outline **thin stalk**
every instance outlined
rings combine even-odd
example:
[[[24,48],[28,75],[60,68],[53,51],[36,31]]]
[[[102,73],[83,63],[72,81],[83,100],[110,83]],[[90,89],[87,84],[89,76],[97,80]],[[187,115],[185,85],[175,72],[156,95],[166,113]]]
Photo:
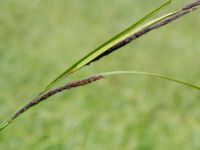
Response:
[[[187,5],[181,9],[178,10],[172,13],[167,14],[162,17],[155,19],[139,28],[135,29],[134,32],[129,32],[129,31],[124,34],[123,33],[123,38],[118,39],[119,41],[111,47],[107,49],[103,49],[103,51],[95,53],[95,55],[89,55],[84,59],[83,59],[76,64],[74,65],[68,70],[61,75],[48,85],[46,89],[38,96],[22,108],[0,125],[0,130],[2,130],[6,127],[14,120],[22,114],[34,106],[43,101],[56,94],[65,90],[69,90],[69,89],[89,84],[101,79],[107,76],[119,74],[140,74],[157,77],[167,80],[175,82],[195,89],[200,90],[200,87],[192,84],[175,79],[160,75],[146,72],[134,71],[120,71],[114,72],[104,73],[100,75],[90,77],[86,79],[72,82],[67,84],[64,86],[48,91],[46,90],[52,85],[59,80],[65,76],[70,74],[91,63],[99,59],[124,46],[134,40],[151,31],[155,29],[157,29],[174,21],[179,18],[199,8],[200,2],[200,0],[199,0]]]
[[[180,80],[175,79],[165,76],[153,73],[148,72],[136,71],[112,71],[114,72],[109,72],[103,73],[96,75],[94,75],[85,79],[68,83],[65,85],[58,88],[56,88],[47,92],[36,98],[31,101],[15,113],[4,122],[0,125],[0,131],[4,129],[6,127],[14,120],[28,110],[34,106],[58,93],[62,92],[66,90],[71,90],[69,89],[76,88],[82,86],[84,86],[95,82],[105,78],[109,76],[125,74],[136,74],[148,76],[151,76],[174,82],[180,84],[193,88],[197,90],[200,90],[200,87]]]
[[[172,2],[172,0],[169,0],[163,4],[145,16],[140,19],[136,22],[132,24],[132,25],[115,36],[92,51],[89,53],[66,70],[56,78],[49,84],[47,86],[41,93],[45,92],[52,87],[58,82],[67,77],[73,73],[88,65],[93,62],[99,60],[102,56],[103,55],[109,51],[114,48],[118,49],[123,46],[118,47],[118,44],[126,38],[137,31],[134,30],[141,25],[150,18],[156,14],[161,10]]]
[[[94,62],[123,47],[129,43],[137,39],[142,36],[151,31],[159,28],[170,23],[183,16],[197,9],[200,4],[200,0],[199,0],[187,5],[182,8],[175,11],[167,14],[161,17],[155,19],[143,25],[140,24],[143,23],[146,19],[145,17],[139,21],[138,20],[139,24],[136,23],[136,26],[133,26],[133,28],[130,27],[130,30],[129,28],[119,36],[114,37],[111,41],[104,44],[87,55],[78,61],[73,65],[56,78],[45,88],[43,92],[47,91],[49,89],[55,85],[56,83],[75,72],[88,65],[93,62]],[[171,2],[172,1],[169,1],[151,13],[150,12],[150,16]],[[138,27],[138,25],[141,25],[141,26]]]

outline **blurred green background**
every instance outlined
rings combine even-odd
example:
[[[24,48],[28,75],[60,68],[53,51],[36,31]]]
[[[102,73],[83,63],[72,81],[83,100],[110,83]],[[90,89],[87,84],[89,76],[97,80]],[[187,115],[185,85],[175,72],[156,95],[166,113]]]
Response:
[[[130,76],[126,75],[112,77],[91,85],[62,93],[35,107],[16,120],[5,130],[0,133],[0,150],[7,150],[41,150],[45,149],[52,150],[92,150],[113,149],[118,150],[125,149],[130,150],[134,149],[143,150],[150,149],[163,150],[167,149],[178,150],[200,150],[200,144],[200,95],[199,91],[158,79],[142,76]],[[96,47],[162,3],[164,0],[108,0],[0,0],[0,118],[1,122],[32,98],[54,78],[76,61]],[[161,29],[154,31],[98,62],[89,66],[72,76],[69,80],[82,78],[98,72],[117,70],[137,70],[158,73],[200,85],[200,72],[199,68],[200,48],[199,35],[200,13],[197,11]],[[173,4],[160,14],[163,14],[177,8],[191,1],[187,0],[180,1],[174,0]]]

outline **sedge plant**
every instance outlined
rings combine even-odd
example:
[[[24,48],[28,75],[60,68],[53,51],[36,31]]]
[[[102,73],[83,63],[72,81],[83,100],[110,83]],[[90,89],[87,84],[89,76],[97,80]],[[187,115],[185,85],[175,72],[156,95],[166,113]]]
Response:
[[[56,87],[56,84],[60,81],[71,75],[71,74],[76,72],[82,68],[96,61],[121,48],[131,42],[139,38],[145,34],[155,29],[157,29],[168,24],[185,15],[199,8],[200,4],[200,0],[197,0],[192,3],[188,4],[182,8],[172,12],[166,14],[153,20],[147,21],[165,7],[173,1],[169,0],[140,19],[135,23],[112,38],[89,53],[67,69],[52,81],[32,100],[27,104],[12,115],[5,121],[0,125],[0,130],[2,130],[10,124],[14,120],[22,114],[31,108],[39,103],[60,92],[74,88],[86,85],[105,78],[112,75],[127,74],[136,74],[141,75],[152,76],[184,85],[197,90],[200,90],[200,87],[187,82],[176,79],[166,76],[148,72],[127,70],[125,71],[115,71],[111,72],[101,73],[97,75],[93,75],[85,79],[76,81],[70,82],[65,85],[60,87]]]

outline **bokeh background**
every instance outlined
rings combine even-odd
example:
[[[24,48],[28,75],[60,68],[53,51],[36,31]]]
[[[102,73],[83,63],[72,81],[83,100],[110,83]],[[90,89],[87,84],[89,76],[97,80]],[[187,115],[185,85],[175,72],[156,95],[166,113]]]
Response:
[[[41,150],[45,149],[52,150],[92,150],[113,149],[118,150],[125,149],[130,150],[134,149],[143,150],[150,149],[163,150],[167,149],[180,150],[200,150],[200,92],[193,89],[155,78],[135,75],[125,75],[112,77],[89,86],[65,92],[50,99],[32,109],[16,120],[5,130],[0,133],[0,149],[5,150]],[[162,0],[53,0],[0,0],[0,121],[2,121],[26,103],[32,98],[53,79],[76,61],[99,45],[125,28],[163,2]],[[66,80],[67,81],[86,77],[92,74],[106,71],[121,70],[137,70],[158,73],[200,85],[200,44],[199,39],[200,13],[197,11],[161,29],[154,31],[98,62],[87,67]],[[174,0],[172,5],[159,14],[163,14],[182,6],[191,0]]]

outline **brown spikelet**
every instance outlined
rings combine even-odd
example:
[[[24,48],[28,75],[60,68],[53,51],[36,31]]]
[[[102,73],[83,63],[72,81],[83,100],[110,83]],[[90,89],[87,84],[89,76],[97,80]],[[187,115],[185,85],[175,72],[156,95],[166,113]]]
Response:
[[[54,95],[65,90],[70,90],[68,89],[76,88],[82,86],[84,86],[93,82],[95,82],[99,80],[104,78],[104,76],[102,75],[95,75],[97,76],[92,76],[86,79],[81,80],[77,81],[73,81],[63,86],[49,91],[50,92],[45,93],[38,97],[34,99],[30,102],[27,104],[13,115],[12,120],[13,120],[26,111],[30,108],[45,100]]]
[[[199,7],[200,3],[200,0],[198,0],[194,2],[183,7],[179,13],[175,14],[172,16],[161,21],[160,22],[146,28],[136,33],[116,44],[111,47],[106,51],[89,62],[87,65],[91,64],[93,62],[97,61],[106,56],[117,50],[131,42],[141,37],[151,31],[159,28],[170,23],[183,16],[195,10]]]
[[[180,10],[179,12],[163,20],[136,33],[127,38],[120,42],[114,45],[102,54],[98,56],[92,60],[86,65],[88,65],[93,62],[96,61],[109,54],[126,45],[132,41],[139,38],[145,34],[155,29],[157,29],[168,24],[181,17],[197,9],[200,5],[200,0],[196,0],[196,1],[192,3],[187,5],[181,9]],[[23,107],[12,116],[4,123],[0,126],[0,130],[1,130],[7,126],[16,118],[29,109],[41,102],[62,91],[78,87],[86,85],[104,78],[104,76],[102,75],[96,75],[98,76],[93,76],[86,79],[71,82],[61,87],[54,89],[42,94],[35,98],[33,100]]]

